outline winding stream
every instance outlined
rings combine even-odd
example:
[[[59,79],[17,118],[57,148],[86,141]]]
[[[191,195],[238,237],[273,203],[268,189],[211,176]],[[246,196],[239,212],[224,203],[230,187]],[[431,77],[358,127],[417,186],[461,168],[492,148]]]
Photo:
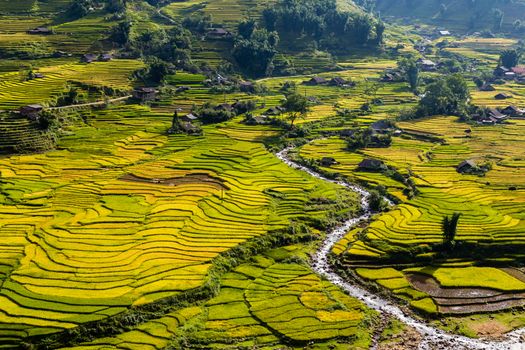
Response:
[[[290,167],[303,171],[319,179],[346,187],[360,195],[362,207],[365,212],[362,216],[350,219],[328,233],[320,248],[315,254],[311,267],[317,273],[344,290],[351,296],[361,301],[369,307],[383,314],[392,316],[421,333],[423,339],[419,346],[421,350],[439,349],[498,350],[512,350],[525,349],[525,342],[521,339],[525,332],[525,328],[508,333],[503,341],[493,341],[478,339],[473,339],[463,336],[448,333],[434,327],[405,313],[401,308],[389,301],[371,293],[357,285],[345,280],[335,272],[328,262],[328,257],[334,245],[344,237],[348,231],[362,221],[368,220],[372,216],[369,207],[369,199],[370,193],[363,188],[346,182],[329,179],[314,171],[291,160],[288,153],[294,148],[288,147],[276,154],[278,158]]]

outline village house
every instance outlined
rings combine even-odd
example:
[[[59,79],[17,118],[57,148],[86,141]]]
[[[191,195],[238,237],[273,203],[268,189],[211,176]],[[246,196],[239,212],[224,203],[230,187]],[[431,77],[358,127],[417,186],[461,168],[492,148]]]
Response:
[[[45,78],[44,74],[40,73],[31,73],[30,72],[29,77],[30,80],[35,79],[41,79]]]
[[[360,162],[358,166],[358,169],[362,171],[380,171],[385,170],[386,166],[383,161],[377,159],[367,158]]]
[[[22,107],[21,107],[19,111],[21,115],[27,118],[32,120],[36,120],[38,119],[40,114],[43,110],[43,106],[39,104],[33,104]]]
[[[504,77],[506,73],[510,71],[511,70],[503,66],[499,66],[493,72],[496,77]]]
[[[381,81],[381,82],[385,82],[389,83],[398,81],[397,80],[396,77],[393,73],[386,73],[382,76]]]
[[[279,106],[274,106],[276,107],[271,107],[264,113],[271,116],[276,116],[282,114],[285,110],[283,107]]]
[[[201,128],[189,122],[182,122],[180,125],[180,130],[181,130],[187,134],[190,135],[200,135],[202,132]]]
[[[185,115],[179,118],[183,122],[190,123],[194,122],[198,120],[198,117],[192,113],[190,113]]]
[[[379,133],[388,133],[388,132],[393,130],[394,128],[393,122],[385,119],[386,120],[380,120],[373,123],[370,127],[374,132]]]
[[[422,70],[425,71],[429,72],[430,71],[435,71],[437,68],[437,64],[431,60],[427,59],[420,58],[417,62]]]
[[[497,100],[503,100],[507,99],[512,98],[512,95],[505,93],[500,93],[496,95],[493,97]]]
[[[500,123],[508,119],[508,116],[502,113],[496,109],[495,108],[492,108],[485,110],[485,112],[481,114],[477,114],[472,116],[472,119],[478,122],[479,124],[492,125]]]
[[[383,82],[400,82],[404,80],[403,74],[398,70],[393,69],[389,68],[391,69],[386,69],[384,74],[381,78],[382,83]]]
[[[90,53],[82,55],[81,60],[81,62],[86,63],[90,63],[94,62],[98,59],[98,55]]]
[[[332,157],[323,157],[320,161],[320,165],[323,167],[330,167],[339,163]]]
[[[232,38],[232,33],[222,28],[212,28],[207,31],[206,36],[210,39],[227,39]]]
[[[328,83],[328,85],[332,86],[343,87],[347,86],[350,84],[346,80],[340,77],[333,77]]]
[[[304,82],[303,84],[306,85],[314,86],[318,85],[322,85],[327,83],[327,81],[325,78],[319,77],[315,76],[317,77],[313,77],[309,80]]]
[[[462,174],[469,173],[474,171],[478,168],[476,163],[472,160],[466,160],[462,162],[456,167],[457,172]]]
[[[511,69],[513,73],[514,73],[518,76],[520,76],[525,77],[525,66],[518,66]]]
[[[487,112],[488,117],[491,118],[497,122],[495,123],[499,123],[509,118],[508,117],[508,116],[502,113],[496,109],[494,108],[490,108]]]
[[[241,92],[250,93],[254,93],[255,91],[255,85],[253,82],[247,81],[243,81],[239,83],[239,88]]]
[[[107,53],[103,54],[101,54],[98,58],[98,60],[102,62],[106,62],[111,61],[113,57],[112,56],[111,54]]]
[[[496,89],[492,84],[484,83],[479,89],[480,91],[489,92],[496,91]]]
[[[177,86],[176,92],[179,93],[185,92],[190,90],[191,88],[188,86],[179,86],[178,88]]]
[[[245,122],[250,125],[265,125],[270,123],[271,121],[269,117],[265,115],[261,115],[257,116],[254,116],[246,120]]]
[[[451,32],[447,30],[442,30],[438,31],[438,34],[441,36],[450,36],[451,34]]]
[[[35,35],[49,35],[53,34],[53,30],[49,28],[45,27],[38,27],[27,31],[28,34]]]
[[[157,95],[157,91],[155,88],[149,87],[139,87],[134,90],[132,94],[133,98],[142,102],[145,102],[150,101],[155,99]]]
[[[516,106],[511,105],[501,110],[501,113],[505,114],[506,116],[513,117],[521,117],[525,115],[525,110],[517,108]]]
[[[353,137],[355,135],[356,131],[355,129],[344,129],[339,132],[339,136],[342,137]]]
[[[54,52],[52,57],[55,58],[70,57],[73,55],[70,53],[68,53],[64,51],[58,50]]]
[[[226,103],[222,103],[214,107],[214,110],[218,110],[217,111],[221,110],[225,111],[230,112],[232,111],[234,107],[230,104]]]

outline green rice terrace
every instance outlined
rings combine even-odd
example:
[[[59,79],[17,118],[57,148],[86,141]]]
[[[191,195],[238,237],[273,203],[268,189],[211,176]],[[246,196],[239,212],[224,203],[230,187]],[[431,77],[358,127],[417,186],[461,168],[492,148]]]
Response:
[[[444,4],[429,1],[273,0],[84,0],[0,1],[0,349],[50,350],[167,349],[425,349],[492,350],[525,348],[525,30],[523,1],[454,1]]]

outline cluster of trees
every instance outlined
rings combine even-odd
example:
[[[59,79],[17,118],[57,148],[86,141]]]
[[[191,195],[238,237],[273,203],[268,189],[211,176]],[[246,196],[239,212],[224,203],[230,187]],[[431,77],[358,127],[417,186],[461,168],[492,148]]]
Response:
[[[137,32],[134,27],[133,22],[129,20],[124,20],[112,29],[110,36],[110,40],[124,48],[129,56],[136,57],[141,57],[146,61],[147,66],[136,73],[137,77],[143,80],[159,83],[163,81],[167,74],[172,74],[177,69],[185,69],[189,71],[196,71],[199,69],[193,65],[191,59],[191,53],[192,33],[181,25],[174,26],[168,30],[161,28],[152,29],[146,32]]]
[[[145,63],[146,61],[146,66],[143,68],[135,72],[134,77],[145,82],[149,82],[157,84],[164,82],[165,78],[169,75],[176,73],[176,68],[174,65],[162,60],[155,57],[147,57]]]
[[[509,50],[504,50],[500,55],[499,63],[500,65],[510,69],[519,65],[522,55],[522,51],[519,49],[507,49]]]
[[[71,18],[76,19],[81,18],[87,15],[91,12],[97,9],[101,9],[109,13],[122,13],[125,11],[126,5],[127,0],[76,0],[78,1],[73,1],[67,10],[67,15]]]
[[[111,33],[110,38],[112,41],[125,47],[127,51],[136,56],[153,56],[166,61],[179,64],[189,61],[192,37],[192,33],[181,26],[175,26],[168,30],[159,28],[135,34],[132,22],[127,19],[114,27]]]
[[[209,102],[201,106],[194,109],[193,113],[197,115],[200,121],[204,124],[214,124],[223,122],[227,121],[236,116],[242,114],[252,111],[256,109],[256,102],[253,100],[248,100],[246,101],[239,101],[232,105],[231,108],[224,108],[223,105],[213,105]]]
[[[419,19],[446,20],[446,25],[450,25],[451,20],[461,21],[465,28],[474,31],[487,31],[487,35],[493,32],[511,31],[516,34],[524,33],[525,27],[520,20],[510,23],[509,17],[515,18],[517,13],[524,13],[525,7],[521,1],[517,0],[457,0],[453,1],[433,0],[399,0],[394,2],[391,0],[355,0],[356,3],[371,11],[374,10],[381,13],[401,15],[417,13]]]
[[[258,24],[252,20],[245,20],[238,25],[238,36],[235,38],[233,52],[233,56],[239,66],[247,73],[254,76],[269,75],[273,68],[273,62],[274,58],[277,53],[277,46],[279,42],[279,36],[277,32],[268,30],[263,28],[258,28]]]
[[[369,127],[365,129],[357,129],[354,134],[346,139],[347,143],[347,148],[353,151],[359,149],[370,147],[381,148],[390,146],[392,142],[392,138],[391,134],[387,133],[377,133]]]
[[[306,36],[315,41],[321,47],[334,50],[347,51],[350,45],[378,45],[382,43],[385,25],[368,14],[343,12],[337,8],[336,0],[280,0],[276,5],[263,11],[263,18],[267,29],[271,31],[276,30],[281,34],[290,37],[301,37]]]
[[[204,33],[207,29],[211,28],[213,23],[212,20],[212,16],[208,14],[202,14],[198,13],[185,18],[181,24],[186,28],[195,32]]]
[[[412,91],[416,92],[419,85],[420,79],[420,70],[418,66],[417,61],[412,56],[401,59],[398,63],[398,69],[403,75],[405,79],[409,84]]]
[[[426,86],[425,91],[415,111],[411,116],[417,118],[435,115],[456,115],[464,118],[468,118],[469,110],[470,93],[465,79],[460,74],[453,74],[453,75],[442,77],[431,83]]]

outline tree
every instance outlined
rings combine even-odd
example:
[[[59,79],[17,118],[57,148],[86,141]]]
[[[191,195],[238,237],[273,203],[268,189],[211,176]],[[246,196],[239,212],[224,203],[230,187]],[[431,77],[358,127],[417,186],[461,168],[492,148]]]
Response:
[[[501,30],[503,22],[504,14],[500,9],[495,8],[492,10],[493,22],[493,30],[496,32]]]
[[[288,95],[283,105],[286,110],[288,114],[288,119],[291,124],[292,129],[296,120],[300,117],[304,118],[307,114],[309,110],[307,98],[300,94],[296,93],[291,93],[293,94]]]
[[[384,23],[385,22],[379,21],[375,24],[376,40],[376,44],[379,45],[383,43],[384,39],[384,34],[386,27]]]
[[[384,211],[388,208],[388,204],[385,200],[383,196],[377,191],[375,190],[371,190],[373,191],[370,191],[369,203],[369,207],[372,212],[380,212]]]
[[[420,72],[416,61],[413,57],[409,57],[403,59],[398,62],[398,66],[405,76],[405,77],[409,84],[412,91],[415,92],[419,85],[419,76]]]
[[[239,36],[234,43],[233,56],[239,66],[249,73],[257,76],[261,75],[268,74],[274,58],[277,52],[276,47],[279,41],[279,37],[277,32],[269,32],[265,29],[261,29],[259,30],[254,30],[249,39]]]
[[[354,37],[358,45],[365,45],[369,41],[372,30],[373,23],[370,16],[365,14],[361,15],[357,15],[354,17],[349,19],[349,21],[347,24],[346,31]]]
[[[279,0],[263,12],[263,22],[268,30],[277,30],[281,35],[291,39],[298,38],[296,45],[312,44],[324,49],[347,52],[352,46],[361,45],[370,45],[377,46],[381,45],[385,28],[384,23],[370,15],[360,11],[353,12],[340,10],[336,0]],[[371,8],[374,1],[368,0],[366,6]]]
[[[525,30],[525,26],[522,22],[521,20],[516,20],[513,24],[513,29],[515,33],[520,34]]]
[[[447,15],[448,9],[448,8],[446,4],[442,3],[441,2],[440,7],[439,16],[441,17],[445,17],[446,13]]]
[[[126,8],[126,4],[127,0],[107,0],[106,10],[111,13],[115,13],[124,12]]]
[[[457,227],[462,213],[455,212],[451,217],[445,216],[442,223],[443,237],[443,244],[447,247],[451,248],[455,240],[457,232]]]
[[[500,55],[500,62],[499,60],[500,65],[505,66],[503,67],[511,68],[516,67],[519,63],[521,58],[522,52],[516,49],[507,49],[509,50],[504,50]]]
[[[126,21],[120,22],[117,26],[113,27],[111,31],[110,38],[115,43],[123,45],[128,43],[129,40],[132,27],[132,22],[127,20]]]
[[[238,24],[238,32],[240,36],[246,39],[252,38],[251,37],[253,33],[257,28],[257,23],[255,20],[251,19],[244,19],[243,21]]]
[[[416,113],[416,117],[422,117],[436,115],[456,115],[462,117],[466,117],[469,104],[470,94],[467,83],[463,77],[459,74],[455,74],[450,76],[436,80],[435,82],[428,85],[425,90],[424,96],[420,101]]]
[[[138,73],[139,77],[145,80],[150,81],[154,83],[162,83],[167,75],[174,73],[173,67],[168,63],[162,60],[155,58],[151,58],[146,68],[142,70]]]

